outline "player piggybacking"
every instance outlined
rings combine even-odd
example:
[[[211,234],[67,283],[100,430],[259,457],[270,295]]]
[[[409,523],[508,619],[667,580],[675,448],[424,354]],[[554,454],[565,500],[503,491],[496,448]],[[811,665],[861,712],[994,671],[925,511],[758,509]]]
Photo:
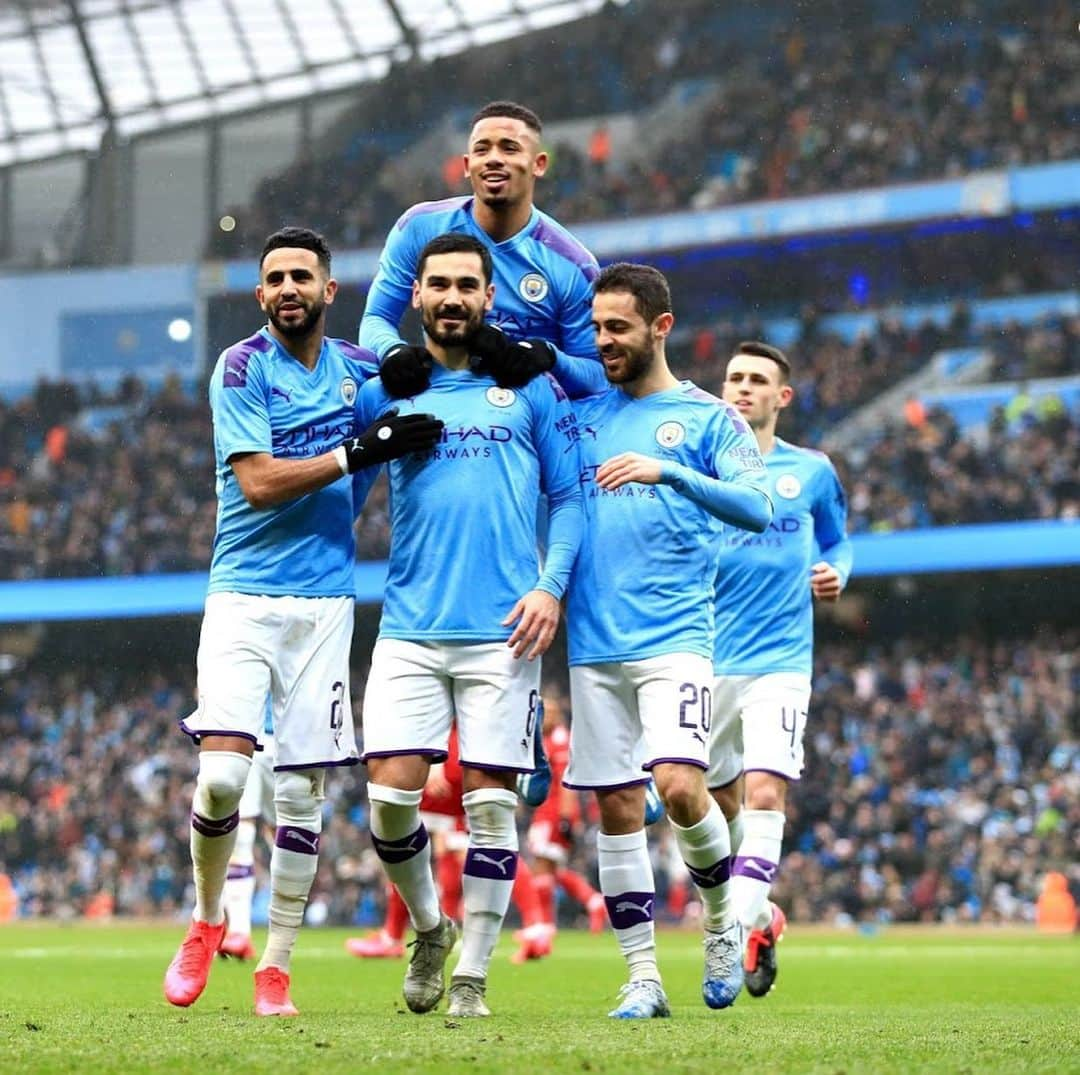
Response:
[[[727,526],[716,583],[716,626],[709,787],[728,818],[733,852],[732,899],[747,936],[744,966],[747,992],[761,997],[771,989],[776,976],[776,946],[787,924],[782,911],[767,899],[780,862],[788,783],[799,779],[803,766],[803,739],[811,690],[813,623],[812,599],[836,601],[852,568],[852,548],[846,534],[846,498],[835,471],[825,454],[789,444],[774,435],[779,414],[791,401],[790,365],[783,351],[751,340],[740,345],[728,365],[723,394],[753,429],[765,462],[775,513],[768,530],[757,536]]]

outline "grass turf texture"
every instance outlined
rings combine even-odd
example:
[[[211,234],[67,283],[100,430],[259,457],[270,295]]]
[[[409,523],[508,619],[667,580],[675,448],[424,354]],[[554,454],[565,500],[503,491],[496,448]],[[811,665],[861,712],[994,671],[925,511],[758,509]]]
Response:
[[[252,964],[217,961],[204,996],[190,1009],[171,1008],[162,996],[162,975],[183,933],[175,926],[17,924],[0,928],[0,1066],[6,1072],[266,1072],[501,1073],[588,1072],[592,1073],[773,1072],[1080,1072],[1080,938],[1011,931],[889,929],[873,935],[792,927],[780,948],[777,989],[761,1001],[742,994],[732,1010],[711,1013],[700,1000],[701,942],[693,933],[661,932],[658,948],[674,1018],[640,1023],[606,1019],[625,974],[612,935],[560,934],[552,958],[518,968],[509,964],[511,942],[505,934],[492,966],[488,995],[493,1018],[452,1022],[442,1011],[419,1017],[405,1011],[400,990],[405,961],[358,961],[343,951],[344,930],[305,930],[294,959],[292,996],[302,1014],[296,1019],[257,1019],[252,1012]]]

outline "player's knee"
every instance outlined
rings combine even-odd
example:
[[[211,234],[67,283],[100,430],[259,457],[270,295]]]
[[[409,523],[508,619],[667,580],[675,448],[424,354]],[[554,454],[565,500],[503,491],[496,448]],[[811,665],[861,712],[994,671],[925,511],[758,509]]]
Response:
[[[252,763],[250,756],[230,751],[205,750],[200,753],[196,797],[197,811],[215,819],[227,817],[237,811]]]
[[[475,846],[490,846],[517,849],[517,835],[515,816],[517,797],[514,792],[499,788],[482,788],[465,794],[461,800],[468,818],[471,843]]]
[[[315,831],[321,830],[321,812],[323,775],[321,771],[301,771],[279,772],[276,776],[274,798],[278,827],[293,826]]]
[[[748,809],[755,810],[784,812],[786,803],[786,783],[776,777],[752,784],[748,783],[746,791],[746,805]]]
[[[401,839],[412,835],[420,824],[419,807],[423,790],[407,790],[373,783],[369,783],[367,789],[371,814],[370,825],[372,834],[382,840]]]
[[[739,783],[736,781],[723,787],[710,789],[710,793],[724,814],[726,819],[730,821],[737,815],[741,807]]]
[[[688,825],[698,821],[702,815],[703,799],[707,804],[701,773],[683,766],[665,766],[665,772],[656,775],[657,788],[668,814],[677,824]]]

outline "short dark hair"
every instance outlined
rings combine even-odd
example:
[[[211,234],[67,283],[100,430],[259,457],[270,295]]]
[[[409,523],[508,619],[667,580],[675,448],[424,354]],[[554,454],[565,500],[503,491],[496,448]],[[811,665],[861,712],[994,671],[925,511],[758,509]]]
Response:
[[[453,253],[476,253],[480,258],[485,286],[491,283],[493,275],[493,263],[489,248],[477,238],[467,233],[455,232],[447,232],[433,238],[423,247],[418,259],[416,274],[417,281],[421,279],[427,259],[431,256]]]
[[[606,292],[628,292],[634,296],[637,310],[650,325],[661,314],[673,312],[670,289],[667,280],[660,271],[650,265],[621,262],[606,266],[593,283],[594,294]]]
[[[542,122],[536,113],[527,107],[512,101],[499,100],[490,102],[477,111],[473,117],[470,126],[475,126],[480,120],[493,117],[504,117],[519,120],[534,131],[538,137],[542,134]]]
[[[293,226],[286,226],[273,233],[266,239],[259,260],[260,271],[266,257],[271,251],[281,248],[298,248],[310,250],[316,254],[320,264],[329,277],[331,270],[331,252],[324,237],[311,229]]]
[[[781,376],[781,383],[786,383],[790,380],[791,368],[790,362],[782,350],[776,347],[760,341],[743,341],[738,344],[735,351],[735,355],[743,354],[771,359],[779,368]]]

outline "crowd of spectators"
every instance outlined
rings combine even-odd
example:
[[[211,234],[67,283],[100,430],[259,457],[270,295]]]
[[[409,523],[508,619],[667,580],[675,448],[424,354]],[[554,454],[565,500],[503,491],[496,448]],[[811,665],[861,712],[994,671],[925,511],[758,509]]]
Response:
[[[870,646],[836,642],[821,646],[815,669],[815,696],[807,738],[807,770],[789,805],[785,860],[774,894],[798,921],[1028,921],[1045,872],[1067,869],[1080,885],[1080,743],[1077,739],[1080,636],[1047,632],[987,642],[964,636],[945,644],[916,640]],[[183,915],[192,903],[187,825],[197,754],[175,723],[193,704],[189,659],[124,673],[91,658],[58,671],[30,667],[8,673],[0,699],[0,870],[12,877],[22,916]],[[314,921],[362,924],[377,917],[383,896],[382,875],[368,835],[364,769],[360,767],[331,774],[319,871],[311,900]],[[658,885],[669,917],[680,917],[684,905],[673,898],[686,879],[672,864],[665,825],[651,830]],[[595,874],[594,831],[588,831],[574,848],[579,865]],[[353,695],[361,694],[364,673],[357,669]]]
[[[68,384],[41,384],[36,394],[13,403],[0,400],[0,579],[115,576],[207,570],[215,526],[212,433],[203,390],[171,378],[156,392],[132,377],[110,395]],[[844,452],[831,453],[849,490],[852,532],[1036,518],[1074,518],[1080,515],[1080,417],[1053,395],[1026,406],[1023,394],[984,426],[962,433],[947,412],[917,409],[893,416],[877,433]],[[883,318],[873,332],[850,342],[820,330],[813,315],[805,316],[799,341],[793,348],[795,400],[781,421],[781,436],[814,447],[857,407],[923,365],[940,347],[977,346],[989,351],[991,377],[1027,378],[1080,372],[1080,318],[1053,318],[1026,326],[1011,324],[976,330],[962,305],[945,327],[927,323],[906,329],[897,319]],[[672,351],[675,370],[719,395],[728,356],[753,327],[726,323],[685,331]],[[384,559],[390,540],[386,481],[380,477],[357,525],[358,557]]]
[[[706,0],[652,1],[611,7],[584,21],[424,64],[409,63],[393,70],[383,83],[358,90],[358,104],[332,134],[327,144],[261,184],[250,206],[231,209],[239,225],[231,232],[214,232],[211,255],[250,256],[267,232],[285,222],[318,223],[335,245],[379,245],[399,212],[414,202],[463,192],[460,170],[433,159],[426,169],[402,166],[399,149],[443,123],[460,119],[500,91],[506,69],[515,71],[513,96],[532,105],[554,130],[560,121],[635,112],[647,117],[679,84],[706,104],[652,130],[645,119],[631,151],[612,153],[602,125],[589,143],[557,141],[541,201],[546,210],[568,223],[954,176],[975,170],[1080,157],[1075,81],[1080,55],[1071,7],[1061,2],[1038,6],[959,0],[938,4],[922,18],[837,18],[835,6],[819,21],[808,8],[792,19],[790,5],[775,5],[741,24]]]

